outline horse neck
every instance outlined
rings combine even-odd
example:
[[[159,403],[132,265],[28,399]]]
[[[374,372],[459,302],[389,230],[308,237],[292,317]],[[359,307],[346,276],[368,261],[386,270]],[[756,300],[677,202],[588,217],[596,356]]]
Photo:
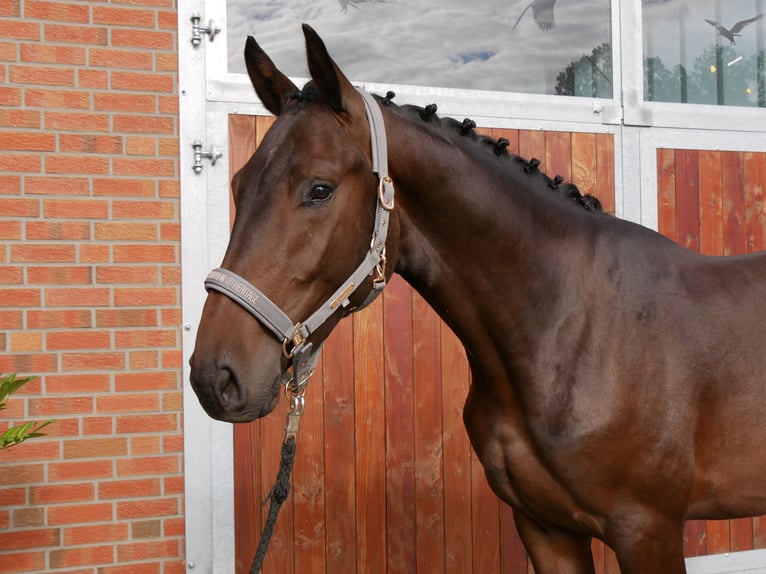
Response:
[[[512,159],[492,156],[473,142],[458,143],[423,129],[402,118],[385,119],[395,128],[389,130],[391,173],[396,186],[400,231],[400,240],[396,271],[420,293],[459,337],[476,364],[508,369],[508,360],[497,355],[500,342],[518,356],[531,353],[541,326],[551,319],[557,296],[564,291],[567,270],[588,234],[573,222],[592,215],[571,208],[549,190],[534,191],[526,189],[538,179],[509,164]],[[567,253],[567,262],[562,262],[563,253]]]

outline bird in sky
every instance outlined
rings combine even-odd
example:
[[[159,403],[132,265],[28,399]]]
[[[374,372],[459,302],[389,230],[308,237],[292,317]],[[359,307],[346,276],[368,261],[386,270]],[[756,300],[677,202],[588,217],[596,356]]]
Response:
[[[554,6],[557,0],[533,0],[530,4],[525,7],[513,27],[514,31],[529,8],[532,8],[533,18],[541,30],[547,31],[553,29],[555,26],[554,13]]]
[[[720,35],[724,37],[730,41],[730,45],[736,45],[735,37],[742,35],[738,33],[748,25],[759,20],[763,17],[763,13],[762,13],[748,19],[739,21],[733,25],[730,29],[728,29],[716,21],[708,19],[703,20],[714,27]]]

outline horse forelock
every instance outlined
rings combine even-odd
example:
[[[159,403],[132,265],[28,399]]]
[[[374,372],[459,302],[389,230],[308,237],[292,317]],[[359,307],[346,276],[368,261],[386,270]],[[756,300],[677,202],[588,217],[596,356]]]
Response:
[[[434,103],[423,107],[411,104],[397,105],[392,101],[394,94],[389,91],[385,97],[375,95],[376,99],[385,106],[410,121],[431,128],[444,135],[451,141],[459,145],[475,146],[497,157],[499,161],[507,160],[508,170],[521,170],[540,188],[546,188],[562,198],[590,212],[603,213],[601,202],[595,197],[589,194],[583,195],[574,183],[565,181],[561,176],[550,177],[539,169],[540,162],[537,158],[526,159],[508,151],[509,141],[501,137],[496,139],[486,135],[475,133],[476,122],[466,117],[462,122],[450,117],[440,117],[437,113],[437,107]]]

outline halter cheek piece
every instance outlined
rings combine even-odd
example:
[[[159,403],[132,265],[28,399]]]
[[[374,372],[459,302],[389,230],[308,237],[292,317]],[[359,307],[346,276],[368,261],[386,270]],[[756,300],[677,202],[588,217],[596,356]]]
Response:
[[[271,331],[282,344],[284,354],[290,363],[281,380],[291,401],[290,411],[300,416],[303,406],[303,393],[316,365],[321,349],[321,343],[315,347],[307,339],[339,308],[355,311],[369,305],[383,289],[386,283],[386,262],[385,247],[388,229],[389,212],[394,208],[394,188],[392,179],[388,175],[387,148],[385,127],[379,106],[370,93],[357,89],[364,102],[371,135],[372,168],[378,178],[377,203],[374,227],[369,251],[353,273],[313,314],[303,321],[295,323],[276,305],[252,284],[232,271],[221,268],[212,270],[205,281],[206,289],[222,293],[243,307]],[[349,298],[366,279],[372,276],[372,288],[360,307],[349,309]],[[297,417],[293,434],[297,431]],[[290,423],[288,419],[288,435]]]

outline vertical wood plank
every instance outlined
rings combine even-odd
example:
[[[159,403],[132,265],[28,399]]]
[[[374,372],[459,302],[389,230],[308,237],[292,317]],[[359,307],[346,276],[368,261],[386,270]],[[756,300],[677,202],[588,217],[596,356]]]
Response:
[[[601,202],[604,212],[614,214],[615,212],[615,174],[614,151],[614,136],[611,134],[596,134],[597,174],[598,172],[596,187],[594,194]]]
[[[605,544],[601,541],[596,539],[592,539],[591,546],[591,550],[594,562],[595,572],[597,574],[605,574],[605,556],[604,558],[605,550]]]
[[[706,522],[702,520],[691,520],[686,522],[684,530],[684,556],[688,557],[703,556],[708,554],[707,531]]]
[[[676,215],[677,237],[678,243],[691,250],[699,252],[700,246],[700,217],[698,180],[698,152],[694,150],[675,150]]]
[[[420,295],[413,293],[413,329],[415,429],[415,459],[417,572],[443,572],[445,555],[444,542],[444,499],[442,453],[442,403],[440,347],[440,319]]]
[[[382,574],[386,572],[386,487],[385,454],[386,437],[385,422],[385,394],[383,324],[383,299],[379,298],[364,310],[353,315],[354,329],[355,406],[356,416],[356,484],[357,572],[361,574]]]
[[[516,574],[525,571],[527,566],[527,554],[519,535],[514,521],[512,508],[508,504],[501,503],[500,510],[500,540],[501,574]]]
[[[324,412],[324,362],[321,355],[315,371],[307,389],[305,399],[305,410],[302,418],[300,432],[296,438],[296,455],[293,472],[292,498],[294,517],[293,523],[295,544],[294,551],[296,572],[303,574],[322,574],[326,573],[325,564],[326,533],[325,524],[325,509]]]
[[[708,545],[708,554],[717,554],[731,552],[730,535],[730,524],[728,520],[717,520],[706,522]]]
[[[597,197],[598,192],[597,181],[599,175],[598,166],[598,159],[596,149],[596,134],[584,133],[576,133],[571,133],[571,180],[578,188],[583,195],[590,194]]]
[[[746,231],[746,218],[744,201],[742,153],[738,152],[724,151],[722,155],[723,205],[724,255],[731,255],[745,254],[747,250]]]
[[[399,276],[394,276],[384,291],[384,326],[386,431],[387,555],[389,572],[414,572],[416,568],[415,543],[416,537],[415,518],[414,443],[413,367],[412,360],[412,291]]]
[[[558,175],[562,177],[569,182],[572,178],[572,173],[571,160],[572,156],[571,147],[571,132],[550,131],[545,133],[545,171],[551,179]]]
[[[326,559],[328,572],[341,572],[352,571],[356,566],[356,530],[355,523],[356,507],[354,464],[355,455],[354,426],[354,408],[353,321],[342,320],[334,329],[323,350],[324,399],[324,428],[326,512]]]
[[[658,228],[660,233],[675,241],[679,240],[676,223],[675,156],[674,150],[664,149],[657,149],[658,187]]]
[[[519,130],[519,155],[527,160],[535,158],[541,161],[539,168],[543,172],[547,171],[546,164],[545,132],[541,130]]]
[[[470,574],[474,572],[473,567],[472,545],[470,529],[471,519],[471,449],[463,423],[462,415],[469,384],[469,370],[463,346],[446,325],[442,323],[441,328],[444,454],[444,495],[447,502],[445,506],[445,546],[447,551],[445,572],[451,574]]]
[[[723,220],[722,199],[721,154],[717,151],[704,150],[699,152],[698,174],[700,203],[700,249],[702,253],[713,255],[723,255]]]
[[[486,479],[484,470],[473,449],[471,455],[472,542],[473,548],[473,571],[477,574],[500,574],[500,549],[499,545],[500,537],[500,521],[499,500],[490,489]]]
[[[741,518],[730,521],[730,532],[731,552],[750,550],[753,548],[753,518]]]
[[[747,152],[743,154],[747,240],[747,252],[751,253],[766,249],[766,200],[764,196],[766,188],[766,153],[758,152]]]

